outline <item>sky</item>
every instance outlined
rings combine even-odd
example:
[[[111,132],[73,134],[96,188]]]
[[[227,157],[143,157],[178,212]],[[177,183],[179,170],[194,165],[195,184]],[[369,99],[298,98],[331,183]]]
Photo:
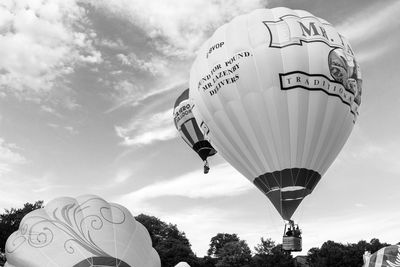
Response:
[[[175,224],[186,234],[197,256],[205,256],[211,238],[218,233],[236,233],[253,249],[262,237],[282,242],[283,221],[268,199],[251,183],[218,155],[210,160],[211,172],[204,176],[202,162],[178,135],[173,122],[172,109],[176,98],[188,85],[190,67],[200,46],[216,29],[236,16],[260,8],[286,7],[305,10],[332,23],[351,43],[361,67],[363,80],[363,95],[360,114],[350,137],[339,155],[310,196],[305,199],[293,217],[303,230],[303,255],[312,247],[319,247],[327,240],[345,243],[378,238],[383,242],[396,243],[400,241],[399,187],[400,183],[400,56],[398,52],[400,40],[400,1],[346,0],[329,1],[293,0],[112,0],[1,0],[0,8],[0,209],[8,209],[39,200],[49,201],[57,197],[96,194],[109,201],[124,205],[135,215],[142,213],[158,217],[163,221]]]

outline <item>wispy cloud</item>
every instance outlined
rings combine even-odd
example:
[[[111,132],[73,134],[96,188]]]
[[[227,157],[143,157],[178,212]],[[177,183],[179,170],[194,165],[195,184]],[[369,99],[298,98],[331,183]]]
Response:
[[[127,106],[136,106],[149,98],[172,90],[178,88],[182,88],[187,85],[187,80],[189,79],[174,75],[171,83],[167,81],[167,82],[161,86],[157,88],[150,90],[146,90],[140,86],[126,80],[119,81],[114,87],[115,92],[113,96],[114,100],[116,104],[112,107],[105,111],[105,113],[109,113],[114,111],[122,107]]]
[[[79,131],[75,128],[72,126],[63,126],[58,124],[52,123],[48,123],[47,125],[52,128],[55,129],[61,129],[67,132],[72,135],[75,135],[79,133]]]
[[[259,239],[261,231],[257,226],[256,220],[252,220],[244,223],[234,219],[240,211],[235,209],[231,210],[218,207],[219,206],[212,207],[208,205],[192,205],[188,208],[173,208],[166,210],[162,209],[156,204],[161,197],[163,202],[167,202],[166,197],[181,197],[188,198],[193,200],[200,199],[227,198],[245,194],[254,189],[254,186],[228,164],[224,163],[213,167],[209,174],[205,175],[199,170],[185,174],[176,178],[161,182],[157,182],[144,187],[128,194],[116,197],[113,201],[124,205],[136,214],[143,213],[157,216],[164,221],[178,224],[180,230],[184,231],[193,245],[193,249],[201,255],[205,255],[211,237],[220,232],[238,233],[247,238],[244,234],[249,234],[249,229],[252,229],[251,233]],[[204,234],[198,235],[199,231]],[[266,227],[262,224],[262,228]]]
[[[377,140],[370,137],[356,124],[353,131],[349,144],[346,144],[345,148],[339,155],[335,164],[347,165],[350,162],[363,162],[367,166],[372,166],[385,172],[390,172],[397,175],[400,175],[400,166],[398,162],[400,158],[400,144],[397,139],[389,140]]]
[[[250,190],[254,189],[254,186],[241,175],[237,172],[229,165],[225,163],[217,166],[213,166],[212,170],[209,174],[205,175],[201,172],[197,171],[191,172],[177,178],[166,181],[154,183],[122,197],[121,200],[126,203],[142,203],[152,199],[168,196],[177,196],[191,198],[204,198],[227,197],[242,194]]]
[[[162,141],[171,139],[177,137],[177,132],[171,118],[172,114],[172,109],[165,110],[167,111],[149,115],[151,116],[140,118],[134,118],[128,125],[124,126],[116,126],[115,129],[116,132],[119,137],[123,138],[123,145],[131,146],[134,145],[145,145],[150,144],[156,141]]]
[[[4,139],[0,138],[0,177],[4,174],[11,172],[14,166],[26,163],[27,161],[24,156],[23,156],[18,152],[16,152],[20,149],[14,144],[10,143],[6,143]]]
[[[361,65],[365,64],[368,62],[372,62],[378,58],[391,51],[396,51],[397,49],[397,42],[384,42],[386,43],[381,43],[380,46],[369,46],[362,49],[356,51],[357,60],[361,63]]]
[[[265,1],[257,0],[249,0],[207,1],[197,0],[191,1],[189,5],[185,0],[155,0],[151,1],[143,0],[138,0],[134,1],[124,0],[109,1],[105,0],[90,0],[89,2],[97,8],[122,19],[127,20],[143,29],[148,36],[153,39],[153,45],[161,52],[169,56],[173,55],[178,56],[190,56],[195,52],[202,41],[206,38],[210,31],[221,25],[235,16],[249,11],[253,9],[262,7]]]
[[[397,16],[400,12],[400,1],[386,1],[384,2],[380,2],[375,5],[363,10],[363,12],[359,13],[337,26],[338,31],[349,39],[351,43],[364,42],[371,38],[379,38],[378,36],[388,37],[400,26],[400,21]]]
[[[164,58],[156,56],[151,55],[149,59],[142,59],[138,57],[135,53],[132,52],[126,55],[121,53],[117,55],[117,57],[121,62],[122,64],[130,66],[137,70],[139,70],[147,72],[153,75],[154,76],[158,75],[162,75],[168,73],[168,67],[167,65],[168,63]]]
[[[117,183],[122,183],[126,181],[126,180],[132,176],[133,172],[132,170],[127,168],[123,168],[123,169],[118,170],[116,174],[115,173],[114,182]]]

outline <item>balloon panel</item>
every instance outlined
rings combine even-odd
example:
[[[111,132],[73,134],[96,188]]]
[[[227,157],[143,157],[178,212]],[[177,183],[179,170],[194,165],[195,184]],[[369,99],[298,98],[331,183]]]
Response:
[[[282,8],[257,10],[247,15],[240,16],[217,29],[211,38],[205,42],[199,51],[190,73],[190,97],[195,104],[194,115],[198,121],[203,121],[209,131],[208,135],[217,149],[228,162],[244,175],[269,197],[283,218],[289,219],[303,198],[312,192],[321,177],[332,163],[348,138],[358,115],[358,108],[361,102],[361,73],[350,44],[327,22],[305,11]]]

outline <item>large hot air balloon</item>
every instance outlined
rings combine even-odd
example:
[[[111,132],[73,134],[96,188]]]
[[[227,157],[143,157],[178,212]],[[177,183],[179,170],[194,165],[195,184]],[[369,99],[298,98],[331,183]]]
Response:
[[[216,151],[213,147],[208,140],[205,139],[202,131],[197,123],[192,111],[193,107],[193,103],[189,100],[189,89],[186,89],[177,99],[174,106],[174,123],[182,138],[200,157],[204,162],[204,173],[208,173],[209,169],[207,158],[216,154]]]
[[[400,265],[400,245],[391,245],[393,246],[389,246],[382,248],[376,252],[371,255],[366,253],[363,257],[364,261],[364,263],[363,267],[399,267]]]
[[[260,189],[270,200],[284,220],[289,221],[302,200],[313,191],[316,185],[332,163],[347,140],[356,120],[361,99],[361,73],[353,51],[347,40],[326,21],[302,10],[293,10],[286,8],[256,10],[246,15],[239,16],[217,29],[211,38],[207,40],[199,50],[190,72],[190,96],[196,107],[194,111],[195,118],[203,122],[209,130],[208,135],[217,149],[226,160]]]
[[[6,267],[97,267],[101,266],[126,267],[142,266],[147,267],[161,267],[160,260],[157,252],[153,249],[149,233],[143,225],[136,221],[129,211],[124,207],[117,204],[107,202],[99,197],[91,195],[86,195],[75,198],[63,197],[49,202],[46,207],[31,212],[22,219],[18,231],[14,232],[8,239],[5,248],[7,260]]]

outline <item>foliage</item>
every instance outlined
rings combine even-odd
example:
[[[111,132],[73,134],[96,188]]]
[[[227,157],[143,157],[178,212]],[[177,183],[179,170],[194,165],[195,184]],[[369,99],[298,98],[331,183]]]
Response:
[[[197,267],[215,267],[216,263],[217,263],[217,259],[209,256],[205,256],[205,257],[197,259]],[[193,265],[191,266],[193,267]]]
[[[245,241],[240,239],[237,234],[219,233],[210,240],[209,248],[207,252],[208,256],[201,258],[197,258],[191,249],[191,245],[184,232],[179,231],[176,225],[170,223],[166,223],[155,217],[141,214],[135,218],[146,227],[149,232],[154,247],[160,256],[163,267],[173,267],[179,262],[183,261],[187,262],[193,267],[266,267],[273,266],[290,267],[294,266],[294,261],[291,255],[283,253],[281,244],[277,244],[270,238],[261,238],[259,243],[254,247],[255,253],[252,258],[250,249]],[[309,250],[307,254],[307,261],[310,266],[326,267],[349,266],[362,266],[363,262],[363,255],[365,251],[375,252],[382,248],[391,245],[387,243],[381,243],[379,239],[373,238],[369,242],[362,240],[356,243],[341,244],[330,240],[323,243],[320,248],[315,247]],[[33,204],[29,203],[24,204],[23,208],[6,210],[3,214],[0,214],[0,251],[4,251],[6,241],[10,234],[17,230],[22,219],[26,214],[36,209],[43,207],[43,201],[38,201]]]
[[[192,266],[197,266],[197,259],[192,251],[190,242],[186,237],[184,232],[179,231],[176,225],[168,224],[153,216],[149,216],[144,214],[141,214],[134,218],[146,227],[150,234],[152,240],[153,246],[158,253],[161,260],[162,266],[169,267],[175,266],[179,262],[184,261],[188,263]]]
[[[363,240],[353,244],[346,244],[346,245],[332,241],[328,241],[324,243],[320,248],[313,248],[308,251],[308,261],[311,266],[316,266],[321,267],[328,266],[332,267],[341,266],[362,266],[363,262],[363,255],[365,251],[370,251],[372,254],[381,248],[391,245],[389,244],[380,242],[379,239],[373,238],[369,243]]]
[[[222,233],[218,233],[216,236],[212,237],[211,241],[210,242],[210,247],[207,252],[208,256],[213,256],[211,257],[219,258],[220,256],[221,250],[225,245],[226,244],[230,242],[239,241],[238,235],[234,234]]]
[[[252,267],[271,267],[275,266],[290,267],[294,266],[294,262],[292,256],[283,252],[281,244],[275,245],[275,242],[269,238],[265,240],[261,237],[261,243],[255,247],[257,254],[255,254],[252,260]]]
[[[251,251],[246,242],[242,240],[238,241],[232,241],[225,243],[219,252],[219,256],[217,264],[214,266],[219,267],[243,267],[250,266],[251,258]]]
[[[5,246],[7,239],[13,232],[17,231],[20,223],[23,217],[27,214],[32,211],[43,207],[43,201],[37,201],[33,204],[29,203],[25,203],[23,208],[15,209],[17,208],[11,208],[10,210],[6,209],[4,214],[0,214],[0,251],[4,252]]]
[[[272,250],[275,246],[275,242],[270,238],[265,239],[265,241],[263,237],[261,237],[261,243],[259,244],[255,247],[254,248],[257,254],[266,255],[270,255],[272,252]]]

